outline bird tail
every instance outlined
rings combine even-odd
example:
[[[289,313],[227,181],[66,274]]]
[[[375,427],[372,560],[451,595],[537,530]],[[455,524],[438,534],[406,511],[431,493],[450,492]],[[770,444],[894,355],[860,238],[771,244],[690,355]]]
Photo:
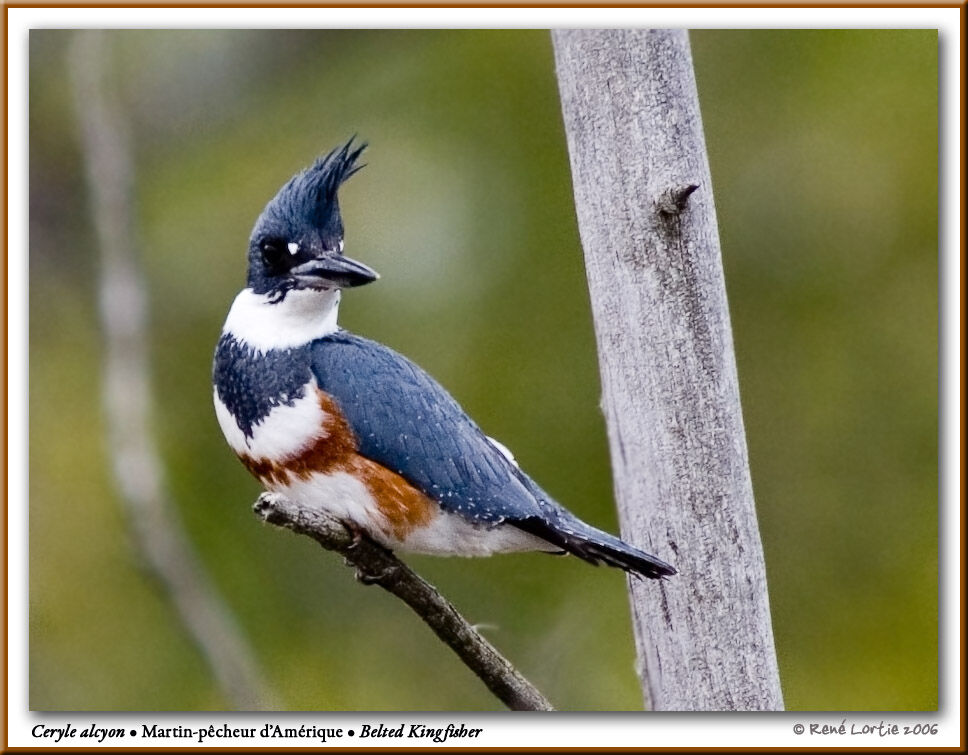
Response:
[[[674,567],[608,533],[593,527],[572,516],[560,516],[557,522],[553,523],[537,517],[531,517],[514,522],[515,526],[531,534],[535,535],[592,564],[604,564],[653,579],[664,578],[678,573]]]

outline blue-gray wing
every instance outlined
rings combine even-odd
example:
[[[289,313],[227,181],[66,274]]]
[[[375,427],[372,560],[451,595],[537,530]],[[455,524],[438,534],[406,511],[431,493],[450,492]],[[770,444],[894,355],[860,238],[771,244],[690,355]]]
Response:
[[[448,510],[487,523],[540,517],[549,504],[537,501],[521,480],[521,474],[493,444],[440,384],[407,358],[380,344],[340,330],[311,344],[311,366],[319,386],[336,400],[359,441],[359,453],[395,472]]]

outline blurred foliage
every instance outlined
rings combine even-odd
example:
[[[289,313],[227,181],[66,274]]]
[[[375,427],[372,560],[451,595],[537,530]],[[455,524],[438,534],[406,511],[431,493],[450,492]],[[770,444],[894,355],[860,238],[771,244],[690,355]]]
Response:
[[[341,562],[306,539],[259,525],[249,509],[259,490],[224,444],[211,409],[210,356],[226,310],[243,281],[247,234],[264,203],[291,174],[355,132],[371,143],[367,168],[341,191],[349,253],[380,270],[382,281],[344,297],[342,325],[406,352],[445,384],[489,433],[506,443],[538,481],[585,519],[616,530],[595,351],[549,37],[542,31],[112,31],[114,76],[129,114],[137,151],[139,232],[150,288],[156,419],[175,505],[288,708],[299,710],[500,709],[500,705],[398,600],[358,585]],[[718,31],[693,32],[692,41],[714,182],[755,489],[768,568],[776,638],[787,705],[795,709],[929,709],[937,707],[937,36],[935,31]],[[33,709],[212,709],[226,706],[157,586],[139,567],[108,472],[99,399],[100,344],[96,314],[97,263],[65,70],[66,30],[30,33],[30,704]],[[641,708],[624,578],[568,559],[526,554],[475,560],[410,557],[561,709],[620,710]]]

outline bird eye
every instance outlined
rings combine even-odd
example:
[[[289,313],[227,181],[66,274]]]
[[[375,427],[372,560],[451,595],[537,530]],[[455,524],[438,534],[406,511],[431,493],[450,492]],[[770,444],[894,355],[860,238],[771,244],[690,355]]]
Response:
[[[261,249],[263,261],[271,268],[278,268],[286,258],[285,251],[285,243],[280,240],[272,239],[262,242]]]

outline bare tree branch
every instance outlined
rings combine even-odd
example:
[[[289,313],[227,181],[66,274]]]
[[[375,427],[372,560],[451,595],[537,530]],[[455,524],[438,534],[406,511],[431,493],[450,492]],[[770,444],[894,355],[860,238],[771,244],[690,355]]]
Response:
[[[242,710],[272,709],[278,707],[259,672],[253,654],[230,611],[196,555],[165,492],[164,471],[150,428],[151,391],[147,350],[149,342],[146,324],[146,287],[137,261],[132,203],[133,168],[126,123],[106,81],[104,32],[87,31],[75,33],[68,55],[92,211],[100,248],[100,319],[105,342],[102,401],[106,412],[113,471],[137,547],[149,570],[167,591],[183,624],[208,663],[225,698]]]
[[[770,710],[783,708],[773,637],[764,563],[752,491],[712,190],[687,33],[683,30],[560,30],[553,33],[560,92],[571,161],[576,204],[594,315],[616,491],[625,538],[651,552],[669,553],[681,574],[655,587],[630,583],[644,696],[656,710]]]
[[[526,679],[486,640],[478,633],[438,591],[387,550],[362,535],[355,535],[336,519],[320,511],[303,506],[276,494],[263,493],[254,506],[254,512],[265,521],[312,538],[326,549],[341,553],[349,565],[356,567],[358,579],[367,584],[377,584],[398,597],[414,610],[484,683],[503,702],[512,710],[553,710],[551,703]]]

